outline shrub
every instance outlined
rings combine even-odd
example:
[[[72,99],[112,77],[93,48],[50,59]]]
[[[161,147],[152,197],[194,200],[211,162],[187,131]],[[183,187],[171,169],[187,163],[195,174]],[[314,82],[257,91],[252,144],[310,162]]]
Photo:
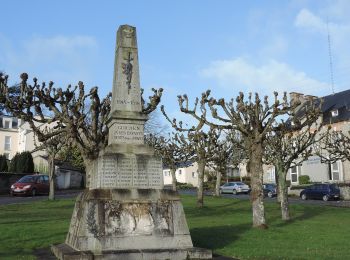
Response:
[[[9,167],[9,172],[16,173],[17,171],[17,163],[19,159],[20,154],[18,153],[16,153],[14,157],[11,159]]]
[[[16,153],[14,157],[12,159],[10,163],[10,167],[9,171],[15,173],[34,173],[34,165],[33,158],[30,152],[24,152],[20,153]]]
[[[7,172],[8,170],[7,160],[5,155],[0,155],[0,172]]]
[[[177,189],[192,189],[195,187],[191,184],[183,183],[178,182],[176,183]]]
[[[310,182],[310,177],[307,175],[301,175],[298,177],[299,183],[300,185],[307,184],[311,183]]]
[[[203,189],[206,190],[215,190],[216,183],[215,179],[214,181],[208,181],[203,183]]]
[[[20,173],[34,173],[34,164],[32,154],[29,152],[27,151],[20,154],[21,158],[20,160],[22,164],[20,165],[19,165],[18,169]]]

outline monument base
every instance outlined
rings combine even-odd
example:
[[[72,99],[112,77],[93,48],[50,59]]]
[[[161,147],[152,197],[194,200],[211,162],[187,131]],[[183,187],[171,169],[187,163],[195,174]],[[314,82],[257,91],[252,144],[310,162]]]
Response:
[[[122,250],[112,251],[114,250],[102,251],[101,253],[95,254],[90,251],[79,251],[74,249],[66,244],[58,244],[51,247],[52,251],[59,260],[101,260],[99,259],[108,260],[122,259],[125,260],[168,260],[170,259],[174,260],[195,259],[212,259],[212,252],[209,250],[200,248],[166,249],[154,249],[132,250]]]
[[[192,242],[181,202],[178,193],[170,190],[148,189],[93,189],[82,192],[77,198],[65,244],[53,246],[52,250],[58,259],[175,259],[211,259],[212,255],[210,250],[194,248]]]

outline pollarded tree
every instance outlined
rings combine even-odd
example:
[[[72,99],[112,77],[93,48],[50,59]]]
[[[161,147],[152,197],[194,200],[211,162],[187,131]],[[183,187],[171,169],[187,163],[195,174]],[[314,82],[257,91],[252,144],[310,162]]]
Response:
[[[235,99],[231,99],[227,103],[224,98],[216,99],[210,96],[210,91],[203,93],[201,99],[196,99],[193,109],[189,108],[188,99],[187,95],[179,96],[179,103],[181,111],[192,116],[198,121],[198,125],[207,125],[215,129],[227,129],[239,132],[242,138],[244,149],[247,156],[247,169],[248,173],[251,178],[251,196],[253,219],[253,227],[267,228],[263,200],[264,196],[262,186],[264,148],[266,144],[266,138],[273,128],[273,125],[277,117],[290,114],[299,104],[296,102],[290,105],[285,92],[282,101],[279,100],[277,92],[274,93],[274,100],[272,104],[269,104],[267,95],[262,102],[257,92],[254,99],[250,93],[247,100],[242,92]],[[211,112],[211,119],[207,114],[208,106]],[[196,111],[199,107],[200,112]]]
[[[346,160],[350,160],[350,132],[336,131],[328,131],[324,139],[315,146],[316,154],[321,157],[322,162],[334,163],[340,160],[342,161]]]
[[[48,157],[49,179],[49,200],[54,200],[55,198],[55,180],[56,176],[55,171],[55,160],[58,154],[65,146],[69,146],[69,140],[68,140],[66,135],[62,134],[58,134],[46,139],[41,143],[39,145],[35,140],[35,144],[36,148],[31,152],[41,151],[39,150],[45,150],[47,153]],[[54,131],[52,129],[47,126],[41,131],[46,135],[49,135],[51,131]]]
[[[290,220],[289,204],[288,199],[288,192],[286,182],[286,178],[288,171],[291,167],[299,165],[313,155],[313,144],[323,138],[323,135],[319,133],[320,127],[321,125],[317,123],[321,112],[320,105],[315,103],[310,99],[307,103],[307,110],[303,106],[304,111],[301,113],[295,113],[285,122],[283,121],[279,122],[272,132],[267,136],[265,148],[264,163],[274,165],[275,169],[275,173],[277,176],[278,194],[280,202],[282,219],[285,220]]]
[[[108,128],[106,124],[109,118],[111,98],[111,93],[105,98],[101,100],[98,94],[98,88],[94,87],[86,94],[83,82],[79,82],[77,86],[73,87],[70,85],[64,90],[61,88],[54,88],[54,83],[50,82],[47,87],[46,83],[39,84],[36,78],[33,79],[33,85],[28,84],[28,75],[25,73],[21,73],[20,95],[17,99],[12,99],[8,84],[8,77],[4,75],[0,75],[0,101],[11,114],[29,123],[32,130],[37,137],[39,142],[43,142],[57,135],[62,134],[66,136],[80,151],[87,169],[92,169],[90,166],[91,162],[97,158],[100,150],[104,148],[108,143]],[[146,104],[142,98],[141,101],[144,114],[148,114],[155,110],[160,100],[162,93],[162,89],[158,90],[153,89],[154,95],[150,97],[150,101]],[[41,124],[53,125],[55,126],[50,133],[43,132]],[[45,114],[44,111],[50,111],[49,115]],[[89,179],[89,173],[86,178]],[[88,102],[89,106],[85,107]]]
[[[215,196],[220,196],[220,192],[221,180],[222,178],[227,172],[228,167],[236,167],[243,161],[244,157],[242,146],[240,139],[235,133],[230,133],[225,135],[224,139],[217,139],[217,143],[213,146],[213,155],[210,163],[210,167],[215,170],[216,174]]]
[[[155,148],[156,154],[162,158],[163,164],[169,168],[171,173],[172,179],[172,188],[175,192],[177,188],[176,185],[176,171],[180,165],[182,163],[192,159],[192,155],[186,152],[186,147],[187,143],[179,142],[179,134],[177,133],[167,138],[162,136],[152,135],[147,135],[145,139],[146,139],[146,143]]]
[[[202,208],[204,204],[203,199],[204,180],[205,172],[205,168],[211,161],[213,156],[213,152],[216,144],[220,136],[220,132],[213,128],[207,131],[203,129],[204,124],[201,122],[196,126],[188,128],[183,127],[182,121],[177,122],[176,119],[171,120],[168,116],[165,111],[164,106],[161,106],[161,110],[166,118],[171,124],[173,128],[177,131],[186,133],[186,135],[182,134],[175,136],[177,141],[183,149],[185,154],[191,155],[192,159],[197,163],[198,167],[198,175],[197,198],[197,206]]]

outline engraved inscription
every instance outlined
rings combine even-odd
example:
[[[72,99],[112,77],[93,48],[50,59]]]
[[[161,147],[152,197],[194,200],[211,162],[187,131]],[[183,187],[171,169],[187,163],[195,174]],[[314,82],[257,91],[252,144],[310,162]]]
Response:
[[[144,139],[144,136],[143,125],[129,124],[116,124],[113,128],[114,132],[113,133],[114,142],[115,141],[123,143],[129,142],[127,143],[143,143]]]
[[[114,100],[116,101],[116,104],[121,105],[140,105],[141,103],[137,101],[131,100],[127,100],[123,99],[123,100],[118,99]]]
[[[154,188],[158,189],[163,187],[162,172],[162,164],[160,159],[154,158],[147,156],[125,155],[106,155],[101,158],[100,157],[98,174],[99,178],[99,188],[132,188],[130,187],[139,188]]]

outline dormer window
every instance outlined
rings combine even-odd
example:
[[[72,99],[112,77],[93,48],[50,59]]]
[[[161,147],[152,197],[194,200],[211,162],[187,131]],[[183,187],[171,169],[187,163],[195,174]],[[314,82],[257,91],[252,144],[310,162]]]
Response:
[[[332,117],[334,117],[338,116],[338,110],[337,109],[332,111],[331,110]]]

